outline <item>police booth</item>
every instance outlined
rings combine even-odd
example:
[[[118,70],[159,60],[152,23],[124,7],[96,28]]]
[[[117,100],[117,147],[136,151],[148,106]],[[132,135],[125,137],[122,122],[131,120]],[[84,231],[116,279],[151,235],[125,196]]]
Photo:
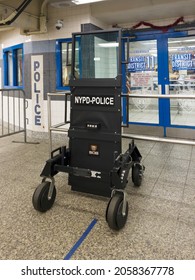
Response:
[[[41,174],[43,178],[42,182],[36,189],[33,195],[33,204],[35,209],[39,211],[44,212],[51,208],[54,202],[56,194],[55,181],[54,176],[59,172],[65,172],[69,174],[68,183],[73,191],[83,192],[103,196],[110,197],[106,210],[106,221],[111,229],[119,230],[125,225],[128,214],[128,203],[125,190],[128,180],[130,168],[132,171],[131,177],[136,187],[141,185],[144,167],[141,163],[141,154],[133,141],[130,142],[125,153],[122,153],[121,129],[122,125],[122,99],[128,99],[128,95],[122,95],[122,76],[121,71],[122,67],[121,48],[121,30],[117,30],[107,31],[98,31],[91,33],[79,33],[73,34],[72,68],[70,81],[71,95],[71,104],[70,127],[68,132],[69,142],[69,147],[61,147],[51,153],[51,157],[46,163]]]

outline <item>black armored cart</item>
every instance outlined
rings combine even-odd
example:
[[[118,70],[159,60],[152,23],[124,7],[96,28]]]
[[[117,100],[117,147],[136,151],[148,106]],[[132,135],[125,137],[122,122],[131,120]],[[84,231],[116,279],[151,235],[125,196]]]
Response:
[[[55,176],[58,172],[64,172],[69,174],[68,183],[73,191],[77,191],[102,196],[110,197],[106,211],[106,220],[110,228],[115,230],[119,230],[124,227],[128,214],[128,205],[125,188],[127,184],[130,168],[132,171],[132,180],[135,186],[141,185],[144,168],[141,162],[141,154],[132,140],[126,152],[122,154],[121,144],[122,134],[121,136],[122,125],[121,106],[125,104],[124,99],[128,108],[128,96],[121,94],[122,88],[121,30],[101,31],[90,33],[81,33],[73,34],[72,51],[72,71],[70,81],[71,94],[70,99],[70,127],[68,131],[69,143],[69,147],[61,147],[51,153],[51,158],[47,160],[41,174],[42,182],[36,189],[32,199],[34,208],[41,212],[45,212],[51,208],[55,200],[56,195]]]

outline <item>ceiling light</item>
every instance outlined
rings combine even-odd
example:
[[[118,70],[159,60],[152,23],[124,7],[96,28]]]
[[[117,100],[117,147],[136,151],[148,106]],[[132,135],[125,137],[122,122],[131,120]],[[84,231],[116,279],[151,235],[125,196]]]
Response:
[[[147,45],[151,45],[156,44],[156,40],[152,40],[154,41],[145,41],[141,42],[142,44]]]
[[[173,52],[177,51],[178,52],[179,51],[178,48],[170,47],[169,48],[169,52]]]
[[[107,48],[114,47],[118,47],[119,45],[119,43],[117,42],[110,42],[106,43],[99,43],[98,45],[101,47]]]
[[[182,37],[180,41],[170,41],[169,39],[169,44],[176,43],[182,43],[191,42],[195,42],[195,38],[193,39],[184,39]]]
[[[103,0],[71,0],[71,2],[77,5],[84,4],[88,4],[96,2],[105,1]]]
[[[186,40],[184,41],[186,42],[195,42],[195,39],[188,39]]]
[[[175,41],[170,41],[170,39],[168,43],[170,44],[181,43],[183,42],[181,41],[177,41],[179,40]]]

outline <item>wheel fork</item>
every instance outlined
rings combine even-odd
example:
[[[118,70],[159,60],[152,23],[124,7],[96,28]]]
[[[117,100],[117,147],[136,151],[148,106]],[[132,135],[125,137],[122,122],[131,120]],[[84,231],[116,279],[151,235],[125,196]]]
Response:
[[[115,193],[119,192],[123,194],[123,200],[122,211],[122,215],[123,217],[126,216],[126,210],[127,198],[127,194],[125,190],[121,189],[113,189],[111,193],[111,199],[115,194]]]
[[[51,180],[51,181],[48,193],[48,199],[49,201],[52,197],[53,192],[55,184],[55,180],[54,177],[44,177],[42,181],[43,182],[44,182],[48,179]]]

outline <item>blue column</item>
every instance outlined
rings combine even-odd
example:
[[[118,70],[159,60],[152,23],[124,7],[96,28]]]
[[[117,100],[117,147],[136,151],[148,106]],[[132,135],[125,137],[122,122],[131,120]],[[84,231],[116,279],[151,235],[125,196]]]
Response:
[[[165,85],[169,84],[169,70],[168,45],[168,41],[167,37],[163,36],[158,38],[157,42],[158,56],[158,84],[162,86],[162,94],[165,94]],[[164,137],[166,137],[166,127],[171,125],[170,124],[170,100],[168,99],[159,99],[159,125],[164,127]]]

